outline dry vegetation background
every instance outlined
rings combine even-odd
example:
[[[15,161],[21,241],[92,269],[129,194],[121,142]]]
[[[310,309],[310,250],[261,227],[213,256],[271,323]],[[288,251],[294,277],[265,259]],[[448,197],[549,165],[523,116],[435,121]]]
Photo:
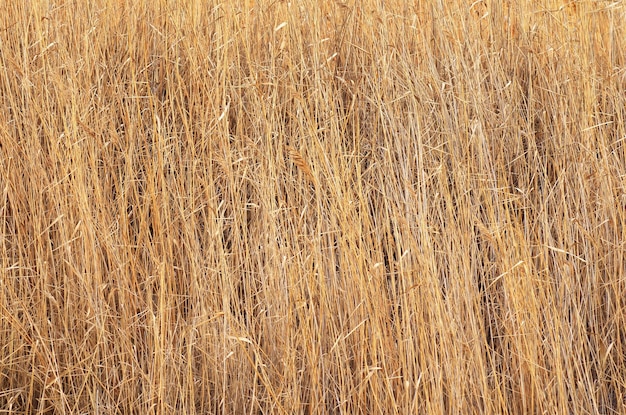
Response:
[[[0,414],[156,413],[319,414],[395,413],[400,414],[626,414],[626,6],[623,1],[380,1],[209,1],[1,1],[0,7]]]

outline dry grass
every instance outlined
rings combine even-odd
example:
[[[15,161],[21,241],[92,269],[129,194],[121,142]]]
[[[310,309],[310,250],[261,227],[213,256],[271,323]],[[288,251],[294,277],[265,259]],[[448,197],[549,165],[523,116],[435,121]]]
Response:
[[[0,413],[120,413],[355,414],[359,413],[436,414],[626,414],[626,5],[621,1],[407,1],[402,0],[181,2],[164,0],[48,2],[2,1],[0,13]]]

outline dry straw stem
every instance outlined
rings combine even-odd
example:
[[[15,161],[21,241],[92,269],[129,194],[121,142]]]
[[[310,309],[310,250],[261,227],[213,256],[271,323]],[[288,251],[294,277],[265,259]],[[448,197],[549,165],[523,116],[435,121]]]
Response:
[[[402,0],[183,2],[162,0],[51,2],[0,1],[0,412],[10,414],[139,413],[230,414],[626,414],[626,209],[626,6],[623,2],[542,0],[409,2]]]

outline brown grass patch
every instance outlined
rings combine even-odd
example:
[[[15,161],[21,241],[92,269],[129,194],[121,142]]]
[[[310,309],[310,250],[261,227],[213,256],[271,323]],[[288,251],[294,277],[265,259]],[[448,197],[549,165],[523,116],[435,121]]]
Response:
[[[626,130],[625,7],[620,1],[476,1],[406,2],[401,0],[187,2],[98,0],[89,2],[6,1],[0,9],[0,413],[304,413],[559,414],[626,413],[626,250]]]

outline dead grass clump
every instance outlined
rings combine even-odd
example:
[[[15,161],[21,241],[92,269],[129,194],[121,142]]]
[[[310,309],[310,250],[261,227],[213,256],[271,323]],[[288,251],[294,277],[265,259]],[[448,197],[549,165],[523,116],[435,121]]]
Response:
[[[440,2],[416,6],[403,1],[244,2],[215,4],[102,0],[76,3],[4,2],[0,7],[0,403],[3,413],[487,413],[626,413],[625,284],[626,174],[625,11],[623,4],[596,1]]]

